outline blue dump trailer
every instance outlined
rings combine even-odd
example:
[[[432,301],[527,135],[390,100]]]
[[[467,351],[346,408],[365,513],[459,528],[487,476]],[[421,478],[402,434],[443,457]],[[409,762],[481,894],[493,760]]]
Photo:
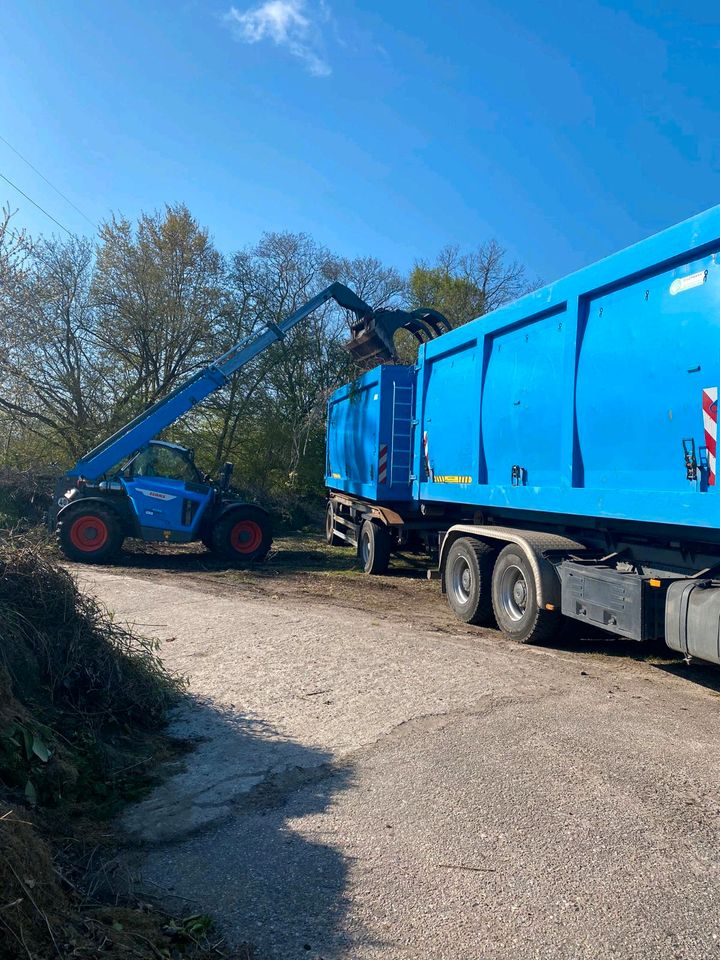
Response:
[[[415,367],[382,366],[335,392],[329,403],[326,483],[329,490],[326,532],[329,541],[355,544],[366,572],[384,572],[393,549],[423,547],[436,551],[443,590],[458,618],[477,625],[496,622],[506,635],[523,642],[545,641],[570,620],[636,640],[665,639],[670,648],[720,664],[720,496],[716,476],[717,401],[720,382],[720,205],[421,346]]]

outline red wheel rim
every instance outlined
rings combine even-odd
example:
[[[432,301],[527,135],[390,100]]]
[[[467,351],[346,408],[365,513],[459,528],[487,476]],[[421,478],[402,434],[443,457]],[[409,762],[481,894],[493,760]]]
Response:
[[[236,552],[243,554],[251,554],[257,550],[262,543],[263,537],[262,527],[257,522],[250,520],[243,520],[236,523],[231,530],[230,535],[230,541],[233,548]]]
[[[72,544],[76,549],[86,552],[92,552],[101,549],[107,542],[109,535],[107,524],[99,517],[91,515],[84,515],[73,521],[70,530],[70,539]]]

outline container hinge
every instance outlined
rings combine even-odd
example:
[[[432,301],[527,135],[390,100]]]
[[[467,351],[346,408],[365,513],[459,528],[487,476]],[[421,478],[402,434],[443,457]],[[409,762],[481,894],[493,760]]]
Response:
[[[683,438],[682,442],[683,446],[687,481],[697,481],[698,468],[695,447],[695,442],[693,438]]]

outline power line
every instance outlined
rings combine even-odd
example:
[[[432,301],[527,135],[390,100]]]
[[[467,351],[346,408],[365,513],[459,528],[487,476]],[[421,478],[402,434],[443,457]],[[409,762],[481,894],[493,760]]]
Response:
[[[25,163],[45,182],[95,229],[96,225],[85,213],[45,176],[25,157],[11,144],[5,138],[0,135],[0,141],[3,143]]]
[[[44,209],[8,178],[4,174],[0,173],[0,177],[4,180],[27,200],[31,203],[46,216],[70,236],[73,237],[72,232],[59,221]]]

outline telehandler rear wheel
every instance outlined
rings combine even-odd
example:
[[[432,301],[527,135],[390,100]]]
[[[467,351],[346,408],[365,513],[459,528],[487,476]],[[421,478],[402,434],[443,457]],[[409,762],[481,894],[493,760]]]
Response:
[[[63,554],[70,560],[89,563],[106,563],[119,552],[124,538],[119,518],[113,511],[97,504],[93,504],[86,507],[79,506],[60,516],[57,527],[57,542]]]
[[[266,558],[272,544],[272,533],[269,517],[259,509],[249,506],[237,508],[219,519],[212,529],[212,550],[224,558],[246,562],[259,562]]]

